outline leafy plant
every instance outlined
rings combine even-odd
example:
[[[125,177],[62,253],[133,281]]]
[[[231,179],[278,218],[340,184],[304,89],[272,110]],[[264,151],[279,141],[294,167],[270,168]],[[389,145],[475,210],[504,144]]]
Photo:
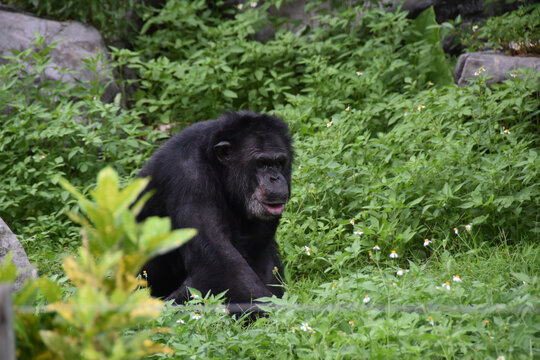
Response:
[[[516,11],[509,12],[497,17],[489,18],[484,24],[473,24],[465,28],[456,26],[454,31],[461,40],[462,44],[467,47],[467,52],[487,50],[492,50],[496,52],[504,52],[510,55],[525,56],[530,55],[534,56],[540,53],[540,39],[539,35],[540,27],[540,23],[538,19],[540,14],[540,7],[538,4],[530,5],[522,4]]]
[[[59,80],[46,80],[45,72],[50,65],[50,49],[56,45],[45,46],[43,37],[38,36],[31,48],[7,57],[7,62],[0,66],[0,120],[2,127],[0,135],[0,200],[3,204],[0,215],[13,229],[15,233],[38,236],[42,239],[53,240],[61,252],[71,241],[65,241],[74,230],[64,217],[62,208],[69,198],[68,192],[58,188],[55,178],[60,175],[69,177],[76,186],[85,187],[89,186],[98,170],[105,164],[110,163],[125,175],[132,173],[137,169],[145,154],[140,148],[152,149],[151,143],[161,136],[144,130],[135,113],[122,110],[118,103],[105,104],[98,100],[105,88],[91,88],[92,84],[80,84],[76,86]],[[35,231],[24,228],[31,224]]]
[[[484,37],[488,39],[486,45],[494,49],[502,49],[514,55],[540,54],[540,4],[523,6],[517,10],[503,15],[499,17],[492,18],[479,28],[479,37]]]
[[[87,199],[65,180],[60,180],[61,185],[76,198],[85,216],[71,215],[83,228],[83,243],[76,257],[70,256],[63,260],[64,272],[76,288],[67,301],[56,301],[46,308],[56,314],[54,329],[39,331],[40,336],[49,349],[60,358],[70,359],[81,356],[88,359],[131,359],[154,353],[171,353],[170,349],[147,340],[150,331],[139,329],[135,332],[125,332],[143,325],[160,314],[163,303],[159,300],[150,297],[149,291],[144,288],[145,280],[136,275],[144,263],[152,257],[181,245],[194,235],[194,230],[186,229],[170,231],[170,219],[153,217],[140,224],[136,223],[134,214],[142,205],[148,196],[139,199],[132,212],[130,208],[149,181],[140,178],[119,191],[118,176],[110,167],[99,172],[96,190],[90,192],[95,201]]]

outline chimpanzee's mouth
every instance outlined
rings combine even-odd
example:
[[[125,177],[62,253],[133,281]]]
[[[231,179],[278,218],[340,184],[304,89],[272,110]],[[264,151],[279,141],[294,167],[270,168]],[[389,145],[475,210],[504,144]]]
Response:
[[[274,215],[281,215],[283,212],[285,208],[285,203],[262,203],[263,207],[271,214]]]

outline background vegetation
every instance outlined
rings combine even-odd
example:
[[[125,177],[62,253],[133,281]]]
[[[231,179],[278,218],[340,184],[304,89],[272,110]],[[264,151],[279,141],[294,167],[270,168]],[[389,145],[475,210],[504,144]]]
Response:
[[[76,308],[80,284],[61,267],[64,254],[73,254],[81,241],[78,228],[63,212],[80,208],[57,182],[60,175],[84,193],[95,186],[96,173],[107,165],[114,167],[123,182],[130,182],[149,155],[168,135],[159,129],[178,130],[194,122],[214,118],[227,109],[245,109],[276,114],[288,122],[294,136],[296,157],[292,196],[278,234],[284,262],[286,296],[269,309],[269,315],[247,325],[224,314],[218,298],[201,295],[185,308],[168,308],[152,322],[126,322],[126,336],[143,328],[164,327],[170,330],[146,335],[175,351],[175,358],[496,358],[531,359],[540,356],[540,339],[539,154],[540,104],[538,74],[523,68],[502,83],[487,87],[482,70],[469,87],[456,87],[451,80],[451,60],[443,54],[439,38],[447,32],[457,33],[465,46],[497,46],[506,26],[513,29],[511,41],[525,43],[538,28],[537,5],[480,26],[480,37],[471,29],[436,24],[431,9],[415,20],[366,5],[336,5],[332,13],[320,13],[321,26],[296,33],[280,30],[274,39],[263,43],[252,40],[255,32],[267,25],[265,11],[273,2],[251,8],[247,2],[243,9],[208,7],[206,1],[169,0],[162,9],[138,9],[144,24],[129,48],[113,49],[111,63],[119,73],[134,72],[137,80],[118,80],[125,93],[136,85],[134,96],[105,104],[98,99],[104,88],[97,82],[69,85],[51,80],[35,85],[34,79],[44,71],[50,48],[38,37],[34,48],[13,55],[0,70],[0,191],[1,217],[19,234],[32,262],[58,290],[31,297],[33,305],[56,301],[55,292]],[[18,327],[20,357],[31,358],[50,345],[38,330],[56,328],[63,334],[78,336],[77,328],[55,311],[34,319],[32,325]],[[39,2],[38,10],[52,17],[84,20],[113,18],[108,22],[91,21],[107,34],[126,19],[115,8],[130,8],[127,1],[99,8],[55,7],[53,2]],[[117,334],[103,321],[88,321],[95,334]],[[518,28],[511,17],[520,19]]]

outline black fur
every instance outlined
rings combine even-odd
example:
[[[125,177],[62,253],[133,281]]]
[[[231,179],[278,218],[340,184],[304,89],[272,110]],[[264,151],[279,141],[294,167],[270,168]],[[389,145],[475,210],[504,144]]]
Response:
[[[152,190],[156,193],[147,202],[138,216],[139,221],[150,216],[170,216],[173,228],[196,228],[199,232],[191,241],[176,250],[152,259],[144,267],[152,295],[175,300],[178,304],[189,298],[187,287],[196,288],[204,294],[209,291],[215,294],[228,290],[226,297],[230,302],[245,303],[257,298],[275,295],[279,297],[283,294],[274,269],[281,275],[280,257],[274,237],[284,205],[290,194],[291,166],[293,157],[287,123],[273,116],[245,111],[226,113],[218,119],[194,124],[173,137],[155,152],[138,176],[152,178],[146,190]]]

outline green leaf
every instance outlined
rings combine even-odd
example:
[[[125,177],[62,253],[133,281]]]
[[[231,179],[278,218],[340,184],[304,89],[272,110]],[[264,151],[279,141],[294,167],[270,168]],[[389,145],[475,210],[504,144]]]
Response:
[[[239,96],[234,92],[230,90],[226,89],[223,91],[223,95],[228,98],[236,98]]]
[[[439,36],[439,26],[436,21],[435,12],[433,6],[431,6],[422,12],[416,19],[411,22],[411,28],[413,31],[406,40],[410,43],[415,43],[422,40],[427,42],[431,47],[430,53],[425,55],[428,59],[422,59],[427,66],[424,67],[427,79],[433,82],[437,85],[447,85],[453,83],[453,79],[452,72],[448,64],[441,44],[441,40]]]
[[[0,282],[10,282],[10,283],[14,282],[17,276],[17,269],[16,265],[12,262],[12,256],[13,254],[11,250],[6,254],[6,255],[4,259],[3,260],[3,265],[0,261]]]

